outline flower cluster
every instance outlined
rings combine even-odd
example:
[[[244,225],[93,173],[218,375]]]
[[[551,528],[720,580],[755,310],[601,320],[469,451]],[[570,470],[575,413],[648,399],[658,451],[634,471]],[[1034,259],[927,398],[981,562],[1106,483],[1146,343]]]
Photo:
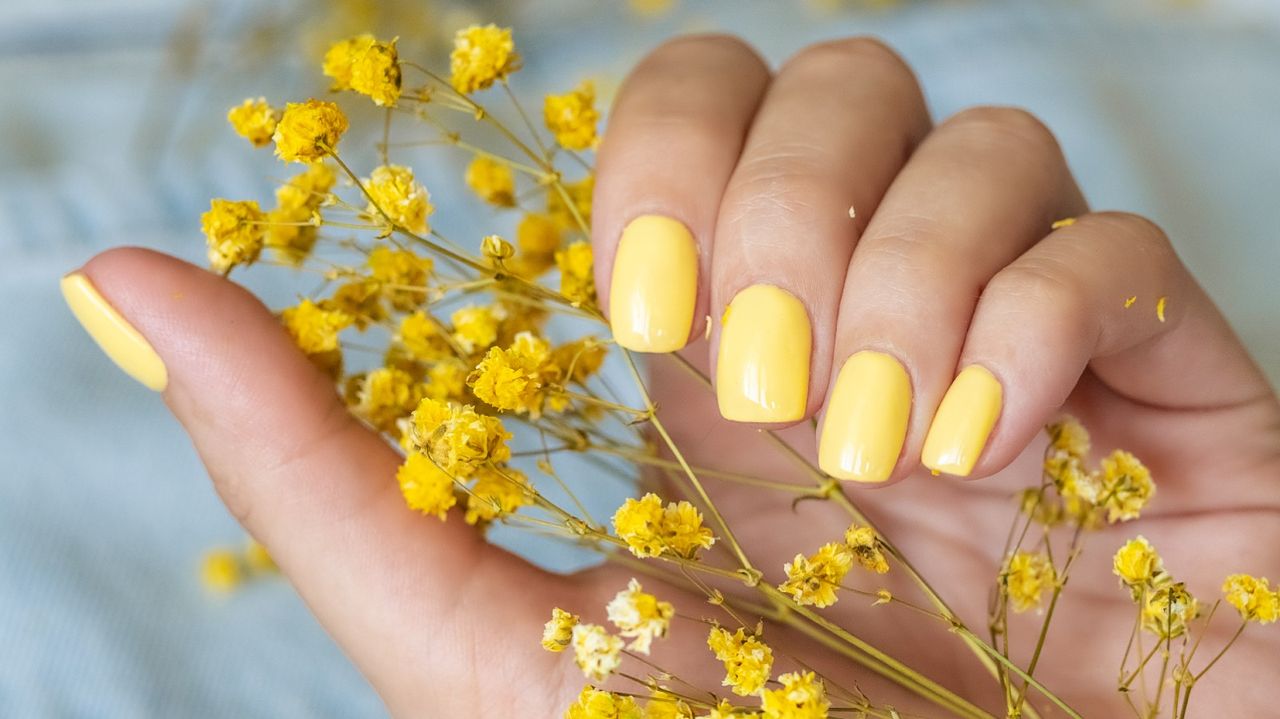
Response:
[[[628,499],[616,512],[613,517],[614,531],[635,556],[643,558],[669,555],[689,559],[694,558],[699,550],[711,547],[716,540],[710,529],[703,526],[702,515],[693,505],[686,501],[672,502],[664,506],[661,498],[649,492],[639,499]]]

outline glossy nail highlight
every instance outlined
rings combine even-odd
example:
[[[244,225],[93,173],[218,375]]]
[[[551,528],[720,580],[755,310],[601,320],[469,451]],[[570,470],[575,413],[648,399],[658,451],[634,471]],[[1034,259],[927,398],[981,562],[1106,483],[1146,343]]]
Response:
[[[861,351],[849,357],[841,368],[828,401],[819,441],[819,466],[826,473],[839,479],[871,483],[885,482],[892,474],[902,449],[907,431],[912,399],[910,378],[902,364],[888,354],[872,351]]]
[[[144,337],[109,304],[83,274],[77,272],[64,277],[61,282],[61,289],[65,300],[75,317],[99,346],[124,372],[152,390],[161,391],[167,386],[167,370],[161,359]]]
[[[990,371],[978,365],[969,365],[957,376],[945,395],[935,415],[927,435],[921,457],[922,463],[935,473],[944,473],[962,477],[970,475],[1002,410],[1003,389],[1000,383]]]
[[[633,351],[659,353],[672,352],[683,348],[690,334],[697,296],[698,270],[698,251],[690,231],[680,222],[664,216],[646,215],[633,219],[623,231],[616,251],[611,283],[609,307],[612,333],[619,345]]]
[[[777,423],[803,419],[807,401],[811,347],[811,329],[808,315],[802,303],[790,293],[772,285],[754,285],[739,292],[730,303],[723,316],[717,364],[716,388],[720,412],[726,419],[743,422]]]

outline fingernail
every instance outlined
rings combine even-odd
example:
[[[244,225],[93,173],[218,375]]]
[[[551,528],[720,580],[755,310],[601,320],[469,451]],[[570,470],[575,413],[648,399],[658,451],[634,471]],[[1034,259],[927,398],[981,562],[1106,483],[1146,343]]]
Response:
[[[887,481],[896,466],[906,435],[911,408],[911,381],[903,365],[888,354],[872,351],[861,351],[849,357],[841,368],[827,405],[819,442],[819,466],[826,474],[840,479],[871,483]]]
[[[696,303],[698,275],[698,252],[692,235],[681,222],[663,216],[647,215],[633,219],[623,231],[616,252],[610,290],[610,317],[613,336],[620,346],[634,351],[658,353],[673,352],[684,347],[689,336]]]
[[[802,303],[788,292],[770,285],[754,285],[739,292],[730,303],[723,316],[718,356],[716,386],[719,409],[724,418],[735,421],[769,423],[796,421],[804,417],[807,400],[811,346],[811,331],[808,315]]]
[[[167,371],[161,359],[144,337],[109,304],[83,274],[78,272],[65,276],[61,281],[61,290],[65,300],[75,317],[99,346],[124,372],[152,390],[163,391],[167,385]]]
[[[957,376],[946,393],[935,415],[925,440],[921,460],[924,465],[935,473],[944,473],[964,477],[972,471],[1001,412],[1003,391],[1000,383],[990,371],[978,365],[969,365]]]

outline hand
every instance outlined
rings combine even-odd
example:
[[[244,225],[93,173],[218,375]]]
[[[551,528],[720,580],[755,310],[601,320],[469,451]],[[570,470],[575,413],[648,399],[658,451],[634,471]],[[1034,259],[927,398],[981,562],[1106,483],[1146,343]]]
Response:
[[[1114,526],[1094,534],[1061,608],[1039,676],[1086,716],[1121,715],[1113,684],[1134,609],[1110,573],[1110,552],[1141,530],[1194,593],[1212,597],[1227,572],[1280,573],[1274,480],[1280,473],[1280,407],[1265,379],[1154,224],[1131,215],[1089,212],[1048,129],[1024,112],[996,107],[969,110],[933,128],[911,71],[874,40],[853,39],[809,47],[772,74],[748,46],[728,37],[690,37],[662,45],[637,68],[621,91],[600,156],[593,226],[599,287],[620,343],[669,352],[703,335],[703,316],[713,317],[709,348],[694,340],[684,355],[715,364],[718,405],[668,360],[651,362],[660,415],[693,463],[788,480],[797,472],[754,428],[792,426],[784,435],[834,475],[858,481],[844,485],[971,627],[980,627],[1014,507],[1009,495],[1039,477],[1039,447],[1026,447],[1063,405],[1092,429],[1098,449],[1127,448],[1147,462],[1161,490],[1139,527]],[[269,312],[240,287],[185,263],[143,250],[105,252],[82,268],[83,277],[159,355],[165,399],[191,435],[230,511],[270,550],[305,600],[399,716],[554,716],[584,684],[573,662],[537,647],[541,625],[555,605],[594,617],[631,574],[613,565],[570,577],[554,577],[492,547],[457,519],[442,523],[409,512],[391,478],[401,459],[383,440],[347,414],[328,380],[298,353]],[[1003,704],[993,683],[963,645],[926,617],[845,597],[827,615],[992,712]],[[712,495],[754,561],[776,584],[784,561],[840,536],[849,519],[830,505],[727,484],[711,484]],[[1275,632],[1249,632],[1196,692],[1196,705],[1220,715],[1260,716],[1275,698],[1238,690],[1280,646]],[[720,682],[701,627],[677,622],[653,660],[711,689]],[[880,701],[912,707],[901,695],[835,655],[824,659],[801,638],[772,628],[767,637],[781,655],[793,651]],[[709,613],[697,598],[647,579],[645,587],[696,615]],[[943,403],[958,373],[981,366],[970,395]],[[946,473],[991,478],[977,485],[930,476],[919,467],[924,462]],[[819,416],[821,442],[802,420]],[[630,226],[640,215],[670,218]],[[1069,217],[1076,223],[1050,231],[1053,221]]]

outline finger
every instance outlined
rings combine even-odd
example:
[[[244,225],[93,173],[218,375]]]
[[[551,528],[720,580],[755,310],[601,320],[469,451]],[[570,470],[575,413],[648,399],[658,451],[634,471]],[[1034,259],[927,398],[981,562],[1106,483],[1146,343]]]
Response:
[[[1237,406],[1272,396],[1268,384],[1216,308],[1181,263],[1164,233],[1147,219],[1121,213],[1097,213],[1055,231],[991,279],[982,294],[959,361],[960,371],[938,410],[924,446],[922,462],[933,470],[961,476],[988,476],[1010,463],[1064,404],[1087,367],[1115,393],[1142,405],[1192,411]],[[1160,298],[1166,298],[1162,313],[1157,311]]]
[[[593,234],[598,286],[611,288],[605,305],[616,341],[625,348],[645,352],[671,352],[682,348],[703,326],[697,319],[707,316],[706,292],[699,290],[713,246],[716,214],[724,187],[738,157],[750,120],[769,80],[769,71],[755,52],[741,41],[727,36],[690,36],[665,43],[640,63],[623,85],[598,157]]]
[[[818,409],[829,373],[836,308],[848,260],[858,236],[858,228],[874,210],[895,175],[929,126],[928,114],[914,76],[900,58],[876,40],[857,38],[812,46],[787,62],[770,88],[724,196],[717,226],[713,263],[712,308],[721,323],[713,331],[716,391],[721,415],[733,421],[770,424],[797,422]]]
[[[63,284],[69,300],[88,329],[108,347],[121,347],[108,339],[123,332],[132,341],[113,357],[151,350],[168,382],[153,382],[187,430],[229,509],[269,550],[314,612],[392,706],[451,708],[454,716],[480,710],[459,703],[473,701],[474,668],[457,655],[480,640],[495,653],[521,659],[487,666],[485,680],[497,687],[481,701],[500,700],[509,686],[518,691],[534,686],[529,676],[559,677],[564,664],[551,662],[528,641],[545,618],[543,601],[509,602],[497,590],[501,578],[540,598],[567,585],[486,544],[471,528],[453,518],[443,523],[408,510],[393,478],[401,459],[383,440],[351,417],[337,398],[332,382],[299,353],[272,314],[240,286],[174,258],[141,249],[116,249],[98,256]],[[425,626],[432,629],[418,638],[406,638],[407,628]],[[118,331],[101,330],[95,316],[106,316]]]
[[[955,366],[980,290],[987,280],[1041,237],[1054,219],[1082,211],[1084,203],[1055,139],[1043,125],[1023,111],[1010,108],[975,108],[950,118],[929,135],[897,177],[872,219],[850,262],[841,297],[834,358],[839,369],[829,385],[819,439],[819,463],[825,472],[841,479],[877,483],[904,476],[917,466],[916,458],[934,411],[954,376]]]

